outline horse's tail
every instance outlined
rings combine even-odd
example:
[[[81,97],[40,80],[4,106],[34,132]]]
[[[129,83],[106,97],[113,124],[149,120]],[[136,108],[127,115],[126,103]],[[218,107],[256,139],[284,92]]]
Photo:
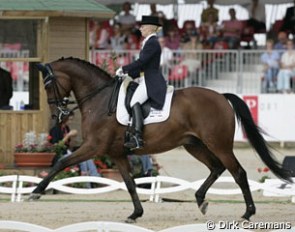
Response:
[[[227,100],[229,100],[236,114],[237,120],[241,122],[248,139],[260,157],[263,161],[270,169],[276,176],[289,182],[292,182],[291,175],[290,171],[284,169],[280,163],[276,160],[274,156],[270,150],[268,145],[264,139],[262,135],[263,131],[254,122],[249,109],[246,103],[242,99],[237,96],[233,94],[225,93],[227,94],[223,94]]]

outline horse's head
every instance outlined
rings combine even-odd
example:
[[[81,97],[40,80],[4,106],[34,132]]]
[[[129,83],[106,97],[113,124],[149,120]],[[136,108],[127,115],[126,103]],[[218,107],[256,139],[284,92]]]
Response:
[[[43,81],[44,85],[47,95],[47,100],[52,114],[52,118],[57,120],[58,124],[62,122],[63,118],[69,116],[70,111],[67,107],[69,101],[69,97],[71,90],[71,85],[69,76],[54,66],[54,63],[50,64],[46,64],[44,65],[39,63],[37,66],[38,70],[42,72]]]

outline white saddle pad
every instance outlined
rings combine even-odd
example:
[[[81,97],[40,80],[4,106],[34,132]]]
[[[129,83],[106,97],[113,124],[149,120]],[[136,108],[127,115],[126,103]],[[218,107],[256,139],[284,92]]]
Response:
[[[174,86],[168,86],[167,88],[167,92],[164,105],[162,110],[159,110],[152,108],[147,118],[144,119],[144,125],[154,123],[158,123],[167,120],[170,114],[171,103],[174,90]],[[116,116],[119,123],[123,125],[127,125],[131,122],[130,121],[129,115],[125,106],[125,99],[126,95],[127,87],[129,83],[132,79],[127,77],[123,82],[120,88],[117,107]]]

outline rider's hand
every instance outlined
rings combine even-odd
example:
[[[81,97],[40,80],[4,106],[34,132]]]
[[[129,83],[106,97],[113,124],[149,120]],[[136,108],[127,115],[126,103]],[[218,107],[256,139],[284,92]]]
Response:
[[[120,67],[120,68],[116,70],[116,76],[123,77],[124,75],[124,73],[122,67]]]

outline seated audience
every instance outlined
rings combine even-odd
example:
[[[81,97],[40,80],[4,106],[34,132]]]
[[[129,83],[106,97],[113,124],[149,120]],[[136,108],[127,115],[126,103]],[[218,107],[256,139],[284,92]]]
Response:
[[[277,75],[279,70],[279,66],[280,56],[279,52],[275,50],[273,50],[273,41],[271,40],[267,40],[266,45],[266,50],[267,51],[262,54],[260,59],[264,66],[263,70],[262,85],[262,92],[270,92],[276,89],[276,85]]]
[[[243,25],[241,21],[236,18],[236,12],[234,8],[230,8],[229,10],[230,20],[226,20],[222,22],[222,28],[223,36],[223,40],[228,43],[229,50],[230,49],[235,49],[239,47],[239,45],[241,37],[241,33]]]
[[[288,40],[287,43],[287,49],[283,54],[280,61],[280,69],[278,74],[278,78],[277,87],[278,91],[282,93],[289,93],[291,92],[290,83],[290,79],[295,76],[295,56],[294,45],[292,40]]]

